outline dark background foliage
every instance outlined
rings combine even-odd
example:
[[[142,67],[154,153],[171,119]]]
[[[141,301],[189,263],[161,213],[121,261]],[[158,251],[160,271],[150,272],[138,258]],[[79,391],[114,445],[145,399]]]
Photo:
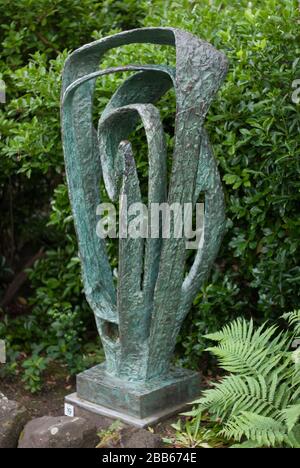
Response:
[[[11,1],[1,0],[0,5],[0,39],[1,43],[0,76],[7,84],[7,104],[0,104],[0,149],[1,157],[0,190],[1,217],[0,226],[0,273],[2,302],[0,337],[8,340],[11,365],[6,368],[14,373],[16,357],[25,357],[25,380],[30,389],[39,389],[39,375],[49,360],[62,359],[74,372],[87,365],[88,359],[99,359],[94,322],[82,291],[77,247],[65,183],[63,158],[60,136],[59,102],[62,65],[68,53],[79,46],[110,33],[142,26],[173,26],[187,30],[212,43],[226,54],[230,63],[227,79],[209,113],[206,125],[218,160],[226,197],[228,228],[222,247],[209,281],[202,289],[186,322],[178,344],[178,359],[187,365],[197,368],[205,345],[202,335],[219,327],[231,318],[242,315],[259,321],[280,316],[282,312],[299,306],[300,258],[300,195],[299,106],[292,102],[292,82],[300,76],[299,13],[297,0],[275,1],[204,0],[200,2],[184,0],[121,1],[63,0],[27,0]],[[105,66],[123,63],[174,63],[174,52],[165,47],[131,46],[116,50],[106,59]],[[169,93],[159,104],[166,131],[171,155],[175,99],[173,93]],[[114,76],[98,81],[96,97],[95,116],[124,77]],[[140,174],[145,175],[147,170],[145,138],[139,129],[133,136]],[[111,246],[112,263],[116,264],[115,249]]]

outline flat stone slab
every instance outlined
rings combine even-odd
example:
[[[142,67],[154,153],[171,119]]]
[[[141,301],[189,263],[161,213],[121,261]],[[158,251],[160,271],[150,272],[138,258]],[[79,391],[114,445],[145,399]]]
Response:
[[[149,417],[142,419],[131,416],[123,412],[118,411],[99,405],[89,402],[88,401],[78,397],[77,393],[69,394],[65,399],[65,403],[72,406],[74,416],[85,415],[85,419],[92,419],[99,427],[103,426],[103,417],[108,418],[113,422],[113,420],[118,420],[128,425],[140,428],[152,426],[186,409],[191,401],[174,407],[170,407],[166,410],[163,410]],[[87,417],[87,413],[91,413],[91,418]]]
[[[178,368],[172,368],[167,376],[160,379],[143,382],[129,382],[107,375],[105,371],[105,364],[101,364],[82,373],[77,376],[77,397],[82,400],[111,410],[111,411],[131,417],[135,420],[157,420],[158,415],[162,414],[166,415],[174,412],[177,408],[181,408],[198,397],[200,392],[200,377],[198,373],[190,370]]]

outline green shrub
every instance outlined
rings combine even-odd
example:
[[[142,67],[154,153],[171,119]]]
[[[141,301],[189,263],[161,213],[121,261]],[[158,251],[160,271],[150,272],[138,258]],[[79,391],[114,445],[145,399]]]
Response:
[[[195,414],[201,413],[206,410],[222,423],[221,435],[239,442],[243,440],[239,447],[281,446],[300,447],[300,367],[299,348],[295,351],[290,351],[291,343],[299,332],[300,316],[300,311],[284,315],[291,325],[295,325],[293,332],[287,331],[278,334],[275,326],[267,327],[263,325],[255,330],[252,321],[237,320],[226,326],[219,332],[207,335],[206,338],[217,342],[216,346],[207,349],[217,357],[222,369],[229,373],[220,381],[214,384],[214,388],[204,391],[202,398],[196,402],[198,406]]]
[[[178,357],[185,365],[196,367],[205,347],[203,335],[242,314],[259,322],[299,307],[300,276],[299,203],[299,106],[292,102],[292,82],[300,76],[299,17],[297,0],[276,1],[216,0],[192,1],[188,0],[104,1],[23,0],[18,2],[6,0],[0,4],[1,19],[0,34],[1,45],[0,76],[7,84],[7,104],[0,106],[0,148],[1,158],[0,195],[3,214],[0,225],[0,251],[8,258],[14,257],[16,265],[24,247],[29,245],[37,250],[43,245],[47,253],[30,274],[32,313],[15,321],[7,319],[5,329],[13,346],[30,339],[37,343],[45,338],[47,328],[37,332],[45,316],[49,327],[51,310],[67,310],[78,315],[76,333],[86,342],[80,321],[90,330],[96,330],[87,317],[87,306],[82,292],[75,237],[64,178],[64,167],[60,136],[59,108],[60,76],[67,51],[109,33],[140,26],[172,26],[184,29],[209,41],[228,56],[230,64],[229,74],[207,118],[207,127],[224,183],[228,222],[228,230],[210,280],[200,292],[179,339]],[[102,66],[112,66],[124,63],[174,63],[174,50],[167,47],[134,45],[111,51]],[[113,74],[98,81],[95,99],[95,119],[123,77]],[[171,156],[174,128],[175,96],[171,91],[159,103]],[[139,174],[143,176],[143,185],[147,171],[146,145],[143,133],[140,129],[131,138],[137,157]],[[116,248],[110,246],[112,265],[116,265]],[[55,289],[53,280],[59,279],[60,287]],[[56,334],[50,332],[52,343]],[[31,326],[38,324],[33,334]]]
[[[185,350],[180,347],[180,351],[188,365],[194,364],[204,348],[202,339],[203,331],[208,332],[227,322],[229,317],[245,316],[261,320],[278,317],[286,310],[299,308],[300,280],[299,201],[300,148],[299,144],[300,122],[299,104],[292,103],[293,81],[300,77],[299,16],[298,2],[294,0],[279,2],[275,0],[258,1],[232,0],[204,0],[200,2],[184,0],[154,1],[144,2],[146,16],[143,22],[144,26],[174,26],[188,31],[210,42],[227,55],[230,65],[229,72],[218,98],[212,106],[206,124],[224,183],[228,222],[228,229],[211,279],[199,295],[180,341],[185,343]],[[155,58],[163,62],[165,53]]]
[[[0,61],[0,78],[6,82],[7,103],[0,106],[0,145],[1,163],[0,186],[1,209],[5,214],[0,221],[0,250],[8,257],[18,261],[18,255],[26,244],[38,245],[49,240],[45,234],[49,213],[49,201],[52,197],[54,188],[63,181],[64,168],[60,132],[59,105],[62,67],[67,54],[66,50],[71,50],[86,42],[92,41],[93,33],[106,34],[113,28],[131,28],[137,26],[141,13],[138,1],[123,2],[108,0],[97,1],[89,0],[3,0],[0,5],[1,24],[0,29],[1,54]]]
[[[22,380],[25,384],[25,388],[33,393],[34,393],[40,390],[42,386],[41,379],[42,374],[47,367],[48,361],[46,358],[34,354],[31,358],[26,360],[23,364],[24,373],[23,374]]]
[[[93,36],[106,34],[113,29],[137,27],[141,13],[138,1],[123,2],[108,0],[99,1],[85,0],[3,0],[0,5],[0,39],[1,43],[0,78],[6,82],[7,103],[0,105],[0,151],[1,155],[0,192],[1,207],[0,236],[0,250],[9,261],[7,265],[2,255],[0,265],[1,299],[11,277],[9,266],[20,268],[28,257],[44,247],[45,255],[29,273],[30,287],[29,305],[22,316],[15,316],[10,309],[1,312],[0,339],[6,340],[8,355],[8,364],[0,369],[2,375],[21,371],[27,388],[35,392],[42,387],[42,375],[48,364],[55,359],[67,364],[70,373],[75,373],[92,363],[96,353],[99,360],[101,351],[94,351],[99,348],[93,317],[83,295],[76,241],[64,178],[64,167],[60,129],[60,95],[62,67],[69,51],[93,40]]]

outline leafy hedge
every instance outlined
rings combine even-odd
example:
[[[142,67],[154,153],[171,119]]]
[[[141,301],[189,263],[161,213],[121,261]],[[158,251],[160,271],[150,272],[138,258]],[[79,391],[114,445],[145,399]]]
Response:
[[[292,102],[292,82],[300,77],[299,18],[298,2],[294,0],[279,2],[272,0],[259,1],[213,0],[192,1],[186,0],[116,1],[38,1],[1,1],[0,14],[4,20],[0,28],[2,51],[0,62],[0,77],[7,82],[8,103],[0,106],[1,158],[0,191],[3,214],[1,221],[1,250],[12,265],[27,245],[44,246],[46,253],[30,274],[32,311],[13,322],[7,318],[0,326],[0,338],[9,334],[13,349],[21,349],[25,342],[28,355],[35,349],[32,344],[44,343],[43,350],[51,350],[57,342],[57,324],[60,320],[59,310],[68,311],[69,328],[73,327],[72,314],[77,313],[76,340],[84,337],[81,320],[92,330],[93,326],[87,319],[89,313],[82,293],[74,232],[64,179],[64,171],[60,135],[59,109],[60,75],[67,51],[105,34],[140,26],[172,26],[184,29],[209,41],[226,54],[230,63],[229,74],[207,118],[207,127],[223,179],[227,206],[228,230],[210,280],[199,295],[179,340],[179,357],[189,366],[197,366],[205,345],[202,335],[222,326],[228,319],[241,315],[261,320],[281,315],[284,310],[299,308],[300,258],[299,222],[300,193],[299,106]],[[128,46],[112,52],[106,60],[106,65],[125,63],[174,63],[174,51],[166,47]],[[175,104],[175,95],[171,92],[159,103],[171,153]],[[123,77],[111,75],[98,82],[95,116]],[[144,133],[139,129],[132,138],[137,151],[139,172],[146,175],[146,152]],[[33,322],[47,332],[20,337],[16,330]],[[76,359],[82,351],[67,343]]]
[[[299,15],[298,2],[289,0],[282,2],[271,0],[250,2],[230,0],[193,2],[185,1],[164,2],[158,9],[156,1],[148,2],[148,12],[144,25],[163,26],[172,25],[189,31],[209,41],[226,54],[230,63],[229,73],[224,85],[207,118],[207,127],[224,182],[228,221],[228,230],[210,283],[204,288],[197,301],[195,309],[186,325],[183,339],[187,356],[192,364],[203,348],[202,335],[232,317],[239,315],[252,316],[260,320],[280,315],[285,310],[291,310],[299,306],[300,262],[299,222],[300,202],[300,152],[299,137],[300,123],[299,106],[292,102],[292,82],[300,76]]]
[[[26,307],[19,312],[19,304],[0,310],[0,339],[5,339],[7,343],[9,365],[0,368],[0,373],[17,371],[16,358],[25,356],[23,378],[28,388],[35,392],[41,385],[41,373],[51,359],[62,359],[74,373],[87,365],[85,359],[92,359],[100,352],[90,347],[91,333],[94,341],[96,335],[93,319],[82,292],[82,288],[76,242],[65,184],[64,169],[60,130],[60,95],[62,67],[69,51],[110,31],[138,27],[142,13],[138,1],[122,2],[111,0],[94,1],[90,0],[3,0],[0,5],[0,40],[1,44],[0,77],[6,84],[7,103],[0,106],[0,150],[1,156],[0,189],[1,216],[0,225],[0,293],[2,297],[13,277],[12,267],[16,272],[43,246],[44,256],[29,274],[31,290],[29,299],[25,297]],[[28,294],[27,290],[21,290],[20,294]]]

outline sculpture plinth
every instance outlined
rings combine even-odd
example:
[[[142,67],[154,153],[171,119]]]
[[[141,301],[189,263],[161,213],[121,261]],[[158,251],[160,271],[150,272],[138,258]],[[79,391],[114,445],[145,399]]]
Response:
[[[151,419],[158,412],[165,413],[197,397],[199,383],[197,375],[184,370],[171,370],[171,360],[180,328],[203,282],[207,277],[219,248],[225,225],[223,193],[217,167],[203,125],[208,108],[226,73],[227,63],[225,56],[210,45],[186,32],[171,28],[147,28],[120,33],[89,44],[75,51],[67,60],[63,75],[62,114],[63,141],[69,192],[79,244],[86,297],[95,315],[97,326],[106,356],[106,363],[78,376],[78,400],[116,409],[137,420]],[[100,184],[103,180],[109,198],[114,202],[119,197],[127,197],[128,204],[141,203],[142,198],[134,156],[128,138],[141,121],[144,127],[148,143],[149,174],[148,193],[148,204],[190,205],[194,210],[200,195],[205,196],[205,216],[203,242],[198,246],[193,264],[188,266],[185,239],[173,234],[166,239],[158,228],[159,236],[143,238],[120,237],[119,242],[119,258],[117,288],[115,287],[104,240],[97,235],[97,208],[100,202]],[[176,47],[176,68],[162,65],[130,65],[99,71],[98,67],[104,54],[112,48],[126,44],[143,42]],[[106,74],[132,70],[135,74],[126,80],[114,94],[101,115],[97,132],[93,124],[93,92],[96,79]],[[173,86],[177,101],[174,150],[171,174],[168,183],[166,142],[159,113],[154,105]],[[121,215],[127,213],[127,205],[121,203]]]
[[[72,396],[67,397],[67,402],[81,407],[93,412],[121,420],[130,424],[142,427],[153,424],[170,415],[177,412],[185,407],[187,403],[192,402],[199,394],[199,389],[200,381],[199,374],[185,369],[176,368],[172,368],[164,378],[141,383],[135,382],[127,382],[117,378],[109,376],[105,371],[105,364],[102,364],[86,371],[77,376],[77,394]]]

